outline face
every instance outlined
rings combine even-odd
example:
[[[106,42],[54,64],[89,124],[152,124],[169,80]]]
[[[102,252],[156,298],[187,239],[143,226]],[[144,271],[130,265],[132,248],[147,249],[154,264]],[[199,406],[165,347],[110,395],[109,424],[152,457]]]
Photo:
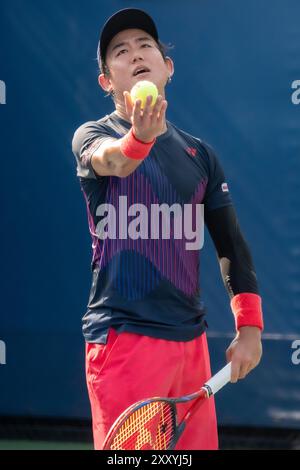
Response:
[[[99,80],[101,86],[107,91],[114,91],[116,99],[123,100],[123,91],[130,91],[136,82],[143,80],[149,80],[156,84],[160,94],[164,95],[164,89],[168,79],[173,73],[173,61],[169,58],[164,60],[156,42],[149,34],[142,30],[136,29],[128,29],[117,34],[110,43],[107,50],[106,61],[109,71],[109,76],[100,75]]]

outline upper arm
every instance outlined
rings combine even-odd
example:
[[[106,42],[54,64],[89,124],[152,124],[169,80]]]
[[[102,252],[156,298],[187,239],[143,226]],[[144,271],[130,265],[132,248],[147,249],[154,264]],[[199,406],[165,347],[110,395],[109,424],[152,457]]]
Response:
[[[204,209],[206,213],[210,211],[218,208],[232,205],[232,201],[222,166],[217,157],[213,149],[207,144],[202,142],[207,158],[207,165],[208,181],[203,201],[204,205]]]
[[[95,154],[101,154],[103,147],[109,142],[117,140],[110,135],[109,131],[95,122],[88,122],[82,126],[75,132],[72,143],[72,150],[77,162],[77,175],[83,178],[96,178],[99,176],[106,176],[104,169],[104,163],[102,173],[100,166],[96,168],[92,161]]]
[[[241,229],[235,209],[233,206],[226,206],[209,212],[205,214],[205,222],[215,246],[219,259],[223,258],[227,258],[232,261],[237,260],[239,264],[241,259],[246,266],[251,266],[252,270],[252,259],[250,250]]]
[[[232,206],[221,207],[217,209],[205,212],[205,223],[209,231],[211,237],[213,241],[219,257],[229,256],[234,253],[241,240],[242,236],[237,217],[234,207]]]

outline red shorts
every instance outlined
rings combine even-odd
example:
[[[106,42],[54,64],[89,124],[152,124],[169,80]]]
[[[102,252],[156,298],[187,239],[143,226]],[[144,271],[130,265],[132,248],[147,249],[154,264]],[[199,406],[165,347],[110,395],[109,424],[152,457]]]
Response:
[[[154,396],[175,397],[192,393],[198,390],[211,375],[208,348],[205,334],[191,341],[181,342],[158,339],[126,332],[117,334],[115,330],[109,329],[107,344],[86,343],[86,369],[87,383],[92,412],[94,443],[95,449],[101,450],[107,433],[116,419],[127,407],[140,400]],[[216,450],[218,446],[218,438],[214,398],[210,397],[198,410],[191,419],[176,446],[176,450]],[[178,418],[180,423],[182,417],[193,402],[178,405]]]

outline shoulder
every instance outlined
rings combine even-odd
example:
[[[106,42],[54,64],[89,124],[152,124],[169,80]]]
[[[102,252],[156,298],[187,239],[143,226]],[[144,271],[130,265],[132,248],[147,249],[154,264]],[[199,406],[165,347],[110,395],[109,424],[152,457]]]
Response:
[[[77,140],[75,139],[81,138],[89,134],[101,134],[102,131],[108,132],[110,128],[108,118],[109,120],[109,116],[106,116],[101,119],[96,121],[88,121],[79,126],[75,131],[73,137],[73,142]]]
[[[77,128],[73,135],[72,142],[72,149],[74,154],[78,154],[83,151],[83,149],[90,145],[94,141],[99,138],[104,137],[113,136],[114,132],[109,123],[109,116],[106,116],[101,119],[97,121],[90,121],[86,122]]]
[[[217,157],[213,147],[204,140],[185,131],[179,128],[172,123],[171,124],[178,136],[185,141],[185,143],[191,147],[196,147],[199,153],[199,157],[203,160],[210,165],[216,161]]]
[[[172,123],[170,123],[173,128],[175,132],[179,136],[186,141],[193,143],[207,152],[207,147],[210,148],[211,148],[205,141],[198,137],[183,130]]]

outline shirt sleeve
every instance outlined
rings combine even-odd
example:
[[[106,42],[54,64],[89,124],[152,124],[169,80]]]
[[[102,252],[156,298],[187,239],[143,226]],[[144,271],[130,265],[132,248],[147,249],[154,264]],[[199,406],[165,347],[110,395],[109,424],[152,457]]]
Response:
[[[222,207],[229,206],[233,204],[224,173],[223,169],[213,149],[207,143],[201,142],[204,147],[208,158],[208,181],[206,189],[205,197],[203,202],[205,206],[205,211],[210,211]]]
[[[231,298],[240,293],[252,293],[259,294],[255,269],[249,247],[242,233],[234,207],[224,207],[205,213],[205,222],[215,246],[220,265],[220,268],[224,284],[230,297]]]
[[[89,179],[98,179],[99,177],[94,170],[91,163],[91,159],[93,154],[104,141],[114,139],[109,130],[109,129],[95,122],[91,121],[84,124],[76,130],[72,142],[72,150],[77,163],[77,176]]]

